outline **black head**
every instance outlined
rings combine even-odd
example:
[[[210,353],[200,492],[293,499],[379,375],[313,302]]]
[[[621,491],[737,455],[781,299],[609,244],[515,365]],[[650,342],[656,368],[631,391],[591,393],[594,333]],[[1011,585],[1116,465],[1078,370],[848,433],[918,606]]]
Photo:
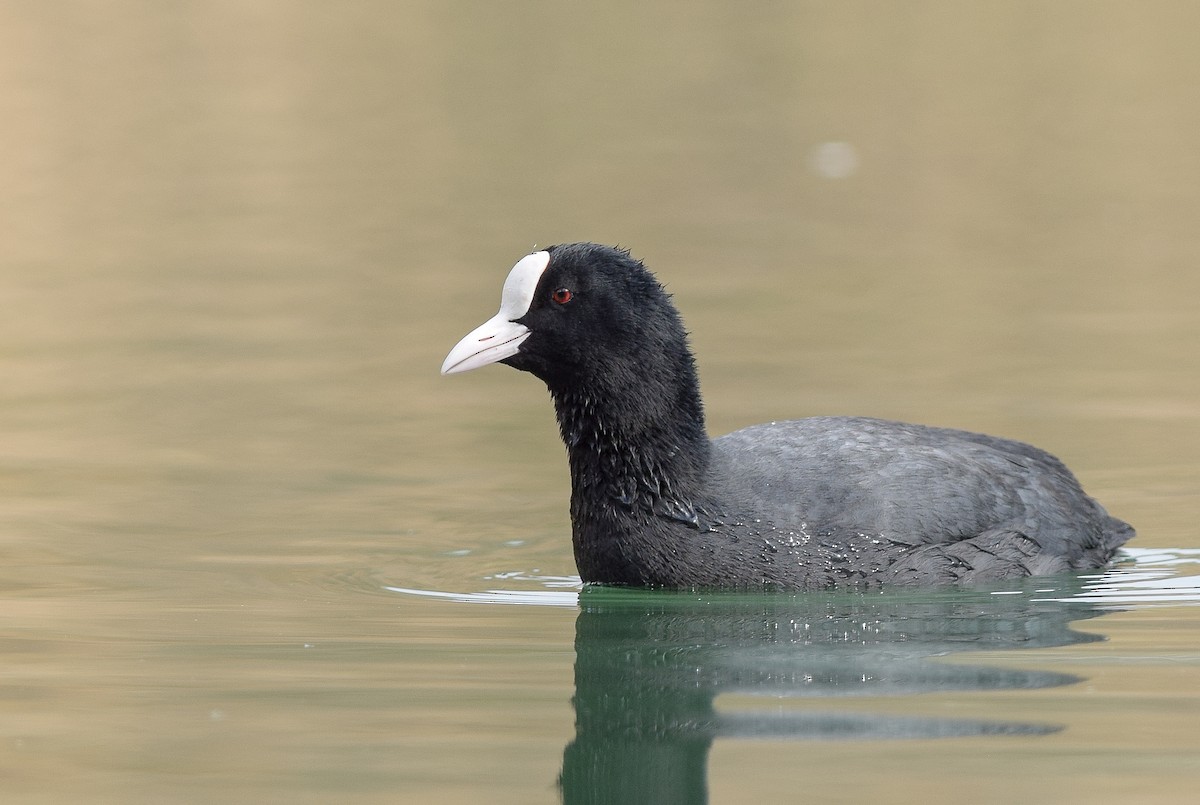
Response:
[[[546,383],[554,399],[564,438],[570,446],[590,437],[638,439],[649,433],[670,434],[662,437],[663,444],[707,444],[696,372],[683,324],[667,293],[642,263],[620,249],[588,243],[557,245],[527,256],[516,264],[505,281],[500,312],[461,340],[447,357],[441,372],[449,375],[498,361],[535,375]]]
[[[519,261],[506,280],[500,313],[461,341],[446,360],[442,373],[463,371],[497,361],[531,373],[545,381],[552,391],[568,391],[584,386],[635,388],[664,374],[693,373],[684,328],[670,298],[652,274],[626,251],[589,242],[548,247]]]
[[[531,334],[517,353],[502,362],[540,377],[553,391],[581,384],[629,385],[649,370],[663,371],[659,365],[661,358],[686,352],[686,338],[680,319],[663,288],[645,267],[623,250],[587,243],[556,246],[546,250],[550,258],[526,313],[515,321],[529,329]]]

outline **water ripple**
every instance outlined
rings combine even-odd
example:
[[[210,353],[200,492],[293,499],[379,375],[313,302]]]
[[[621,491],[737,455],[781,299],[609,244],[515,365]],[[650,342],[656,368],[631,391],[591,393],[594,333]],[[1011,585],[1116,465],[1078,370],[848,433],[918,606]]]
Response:
[[[464,603],[489,604],[510,604],[552,606],[573,608],[577,606],[579,597],[578,592],[524,591],[493,590],[468,593],[460,593],[420,590],[390,586],[386,586],[386,591],[428,598],[434,598]]]
[[[1170,549],[1133,548],[1124,550],[1125,561],[1093,576],[1084,576],[1083,588],[1061,597],[1038,594],[1059,592],[1052,586],[1033,590],[1032,601],[1078,602],[1093,603],[1103,609],[1200,604],[1200,549]],[[383,591],[418,597],[476,604],[506,604],[563,607],[578,606],[579,593],[583,586],[578,576],[553,576],[521,571],[504,571],[485,577],[487,581],[502,582],[504,587],[468,592],[457,592],[419,589],[395,585],[383,585]],[[1027,589],[994,590],[991,595],[1030,595]],[[534,589],[519,589],[530,584]]]
[[[1089,579],[1079,592],[1064,598],[1038,598],[1034,600],[1086,602],[1097,604],[1101,609],[1122,609],[1158,606],[1200,604],[1200,555],[1200,549],[1164,549],[1128,548],[1123,552],[1131,561],[1117,565]],[[1184,571],[1189,571],[1190,575],[1180,575]]]

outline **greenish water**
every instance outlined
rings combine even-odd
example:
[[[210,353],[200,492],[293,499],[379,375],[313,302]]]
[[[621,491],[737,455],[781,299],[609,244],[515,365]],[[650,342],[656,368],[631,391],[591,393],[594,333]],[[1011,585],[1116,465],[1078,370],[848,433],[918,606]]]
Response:
[[[146,5],[8,3],[0,19],[0,729],[0,798],[5,802],[861,802],[1190,802],[1200,781],[1199,612],[1200,346],[1200,165],[1196,10],[1168,3],[688,6],[426,3]],[[1108,508],[1140,530],[1121,566],[1089,578],[1041,580],[1011,589],[872,596],[682,596],[579,590],[570,553],[565,461],[543,388],[503,366],[446,379],[436,372],[449,346],[494,309],[507,268],[534,245],[581,238],[628,245],[668,283],[693,335],[712,431],[809,414],[864,414],[975,429],[1030,441],[1059,454]]]

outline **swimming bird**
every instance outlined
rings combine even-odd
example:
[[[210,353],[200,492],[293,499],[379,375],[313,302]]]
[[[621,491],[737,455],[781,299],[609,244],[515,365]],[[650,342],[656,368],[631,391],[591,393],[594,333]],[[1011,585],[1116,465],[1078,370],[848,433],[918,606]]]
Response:
[[[545,383],[552,398],[570,469],[572,540],[577,568],[584,583],[668,588],[809,590],[842,587],[968,584],[1102,567],[1135,532],[1084,492],[1075,477],[1057,457],[1025,443],[972,432],[860,417],[824,416],[753,426],[710,440],[706,428],[695,363],[679,313],[654,275],[627,251],[587,242],[543,248],[518,260],[504,281],[499,312],[463,338],[449,353],[440,371],[451,375],[499,362],[534,375]]]

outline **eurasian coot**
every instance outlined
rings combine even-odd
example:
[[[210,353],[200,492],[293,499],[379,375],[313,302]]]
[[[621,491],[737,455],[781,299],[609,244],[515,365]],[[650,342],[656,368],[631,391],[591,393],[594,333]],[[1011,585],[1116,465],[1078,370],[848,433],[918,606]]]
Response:
[[[708,439],[693,357],[678,313],[655,277],[625,250],[579,242],[537,251],[516,262],[504,285],[499,313],[462,339],[447,356],[441,372],[450,375],[498,362],[532,373],[548,385],[569,457],[574,555],[583,582],[673,588],[758,588],[811,589],[843,586],[972,583],[1101,567],[1134,532],[1129,525],[1107,514],[1057,458],[1028,444],[980,434],[866,418],[821,417],[753,426],[713,440]]]

